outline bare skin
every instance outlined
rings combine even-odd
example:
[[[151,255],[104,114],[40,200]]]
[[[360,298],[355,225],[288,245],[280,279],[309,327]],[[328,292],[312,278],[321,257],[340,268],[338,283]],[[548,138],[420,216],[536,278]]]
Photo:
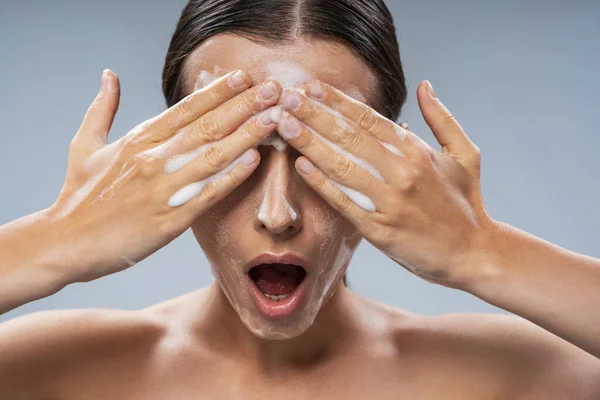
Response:
[[[597,399],[600,395],[600,363],[595,330],[600,325],[589,308],[599,296],[600,267],[594,260],[566,252],[489,219],[479,194],[479,157],[476,149],[438,100],[429,96],[424,82],[417,92],[424,117],[443,147],[435,169],[428,168],[421,155],[433,150],[409,131],[409,141],[393,143],[408,156],[399,160],[383,154],[370,138],[385,137],[393,123],[379,115],[373,76],[365,65],[337,43],[301,41],[291,47],[269,48],[232,35],[220,35],[190,55],[185,72],[190,97],[164,114],[133,130],[113,146],[105,143],[118,102],[118,81],[111,72],[72,145],[65,187],[53,207],[0,228],[0,309],[5,311],[53,293],[71,283],[91,280],[128,268],[130,260],[141,261],[191,226],[210,262],[217,281],[209,287],[140,311],[96,310],[51,311],[17,318],[0,325],[0,395],[12,399],[224,399],[305,398],[450,399]],[[341,259],[345,242],[353,251],[362,236],[410,271],[434,283],[463,290],[524,317],[463,314],[423,317],[367,299],[339,284],[350,259]],[[274,321],[262,316],[248,297],[239,270],[257,251],[278,252],[289,249],[309,260],[313,274],[321,273],[330,286],[309,281],[314,293],[292,318]],[[346,163],[332,151],[319,151],[307,125],[335,142],[339,119],[317,103],[331,101],[362,141],[338,141],[342,147],[360,144],[352,151],[378,151],[373,163],[395,160],[392,167],[412,171],[409,183],[399,182],[385,166],[386,182],[346,180],[334,166]],[[319,81],[307,82],[299,107],[288,108],[286,92],[275,81],[273,98],[261,99],[258,92],[269,82],[262,63],[284,58],[300,65]],[[176,156],[209,141],[220,145],[181,170],[176,181],[163,173],[163,161],[138,155],[167,141]],[[208,186],[194,201],[177,208],[167,208],[167,201],[182,185],[202,179],[229,165],[249,150],[257,158],[246,165],[238,164],[226,178]],[[369,215],[328,186],[325,176],[366,192],[378,206],[378,213]],[[261,148],[259,153],[251,149],[276,128],[292,147],[283,152]],[[256,215],[260,201],[275,183],[298,218],[282,209],[283,197],[274,196],[262,219]],[[200,71],[213,71],[218,64],[223,78],[193,93]],[[287,110],[282,120],[260,124],[259,117],[275,103]],[[80,189],[98,173],[101,182],[81,200]],[[344,91],[351,85],[360,90],[367,104],[354,101]],[[327,92],[316,102],[307,100],[314,82]],[[230,81],[239,67],[244,70],[242,87],[234,89]],[[429,189],[427,202],[409,189],[421,184]],[[301,130],[291,136],[285,123],[294,117]],[[135,172],[117,180],[126,165],[138,167]],[[287,340],[274,340],[269,334],[286,331]],[[312,172],[301,173],[301,163],[311,160]],[[336,228],[325,232],[319,224],[326,219]],[[448,227],[461,235],[448,235],[441,227]],[[260,54],[261,64],[252,61],[251,55]],[[449,212],[438,213],[440,200]],[[449,179],[435,179],[440,170]],[[431,233],[419,230],[432,225]],[[113,186],[112,197],[104,189]],[[515,257],[508,249],[520,250]]]

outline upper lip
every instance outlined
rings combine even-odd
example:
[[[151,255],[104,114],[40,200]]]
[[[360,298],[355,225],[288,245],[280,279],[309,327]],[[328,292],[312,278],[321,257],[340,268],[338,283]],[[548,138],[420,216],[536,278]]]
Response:
[[[250,262],[246,264],[245,269],[246,273],[252,268],[258,265],[263,264],[292,264],[297,265],[303,268],[308,272],[309,262],[300,256],[289,252],[281,254],[267,253],[262,253],[255,257]]]

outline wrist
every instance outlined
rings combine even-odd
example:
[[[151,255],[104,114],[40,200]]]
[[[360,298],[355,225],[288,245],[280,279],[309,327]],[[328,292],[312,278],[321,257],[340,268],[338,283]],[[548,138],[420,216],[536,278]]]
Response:
[[[64,244],[69,242],[66,238],[68,231],[62,227],[61,222],[50,207],[32,214],[35,222],[32,222],[27,240],[31,249],[29,258],[30,264],[29,269],[34,271],[42,277],[50,292],[48,295],[55,293],[71,283],[77,282],[70,272],[73,268],[68,268],[69,249],[64,248]]]
[[[488,286],[493,283],[502,280],[506,273],[505,267],[509,263],[505,259],[505,254],[501,249],[506,248],[510,235],[510,226],[501,222],[496,221],[490,218],[482,227],[480,234],[467,255],[460,269],[462,271],[456,281],[455,288],[476,295],[481,288]]]

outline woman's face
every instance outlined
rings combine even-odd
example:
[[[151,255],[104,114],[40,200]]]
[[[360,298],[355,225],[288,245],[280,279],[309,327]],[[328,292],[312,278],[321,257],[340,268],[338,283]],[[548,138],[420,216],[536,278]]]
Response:
[[[282,339],[298,336],[309,328],[320,310],[336,289],[361,238],[355,228],[311,189],[295,171],[294,162],[300,153],[283,143],[276,141],[277,146],[260,146],[261,160],[257,169],[246,182],[195,221],[192,228],[198,242],[207,256],[214,276],[231,304],[247,328],[259,337],[267,339]],[[341,44],[322,40],[299,40],[291,45],[273,47],[262,45],[233,34],[220,34],[204,43],[189,56],[184,69],[187,92],[192,92],[198,80],[204,85],[233,70],[242,69],[249,73],[255,85],[270,77],[279,81],[285,89],[297,86],[311,79],[319,79],[366,103],[370,103],[374,96],[375,78],[366,65]]]

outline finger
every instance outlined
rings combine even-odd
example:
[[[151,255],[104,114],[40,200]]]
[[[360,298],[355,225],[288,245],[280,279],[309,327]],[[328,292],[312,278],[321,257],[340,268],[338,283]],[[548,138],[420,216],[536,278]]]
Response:
[[[251,149],[224,170],[206,179],[189,184],[176,192],[169,200],[169,206],[177,208],[174,211],[176,220],[182,219],[188,222],[192,221],[208,209],[228,195],[246,180],[254,171],[259,164],[260,154],[255,149]]]
[[[417,90],[418,102],[423,116],[426,122],[431,129],[435,137],[442,147],[443,152],[458,159],[468,159],[472,157],[474,153],[478,153],[479,150],[466,134],[458,122],[451,113],[441,102],[437,97],[429,81],[422,81]]]
[[[181,136],[181,140],[177,147],[172,150],[179,153],[187,151],[205,143],[217,141],[232,133],[252,117],[258,113],[263,111],[276,103],[281,93],[281,87],[279,83],[269,80],[258,86],[249,89],[227,102],[210,111],[180,131],[177,135]]]
[[[336,182],[366,195],[373,196],[373,194],[385,192],[386,186],[378,172],[369,165],[348,154],[341,155],[340,148],[327,141],[317,133],[285,111],[279,121],[278,130],[283,138],[291,145],[308,158],[330,178]],[[373,198],[374,202],[384,201],[384,199]],[[357,160],[361,165],[357,165]]]
[[[246,72],[239,70],[227,74],[208,85],[192,93],[164,112],[131,132],[133,142],[146,142],[151,143],[164,140],[174,135],[177,131],[190,124],[205,114],[244,91],[250,86],[251,80]]]
[[[413,133],[391,121],[366,104],[359,101],[347,95],[343,92],[332,86],[320,81],[315,80],[305,84],[307,96],[315,100],[320,102],[338,112],[359,126],[365,131],[379,140],[386,143],[393,145],[401,150],[407,155],[410,150],[410,146],[416,137]]]
[[[354,201],[340,190],[340,186],[333,182],[321,171],[305,157],[299,157],[295,163],[295,167],[299,174],[309,186],[329,204],[361,231],[364,231],[369,220],[371,212],[366,210],[364,200],[358,199]],[[360,207],[356,202],[362,203]]]
[[[396,156],[404,156],[401,150],[390,144],[381,141],[365,132],[361,127],[338,112],[320,102],[314,100],[305,96],[296,90],[289,90],[284,93],[279,102],[282,108],[311,128],[319,134],[327,144],[332,145],[340,152],[368,170],[377,169],[377,174],[373,176],[389,181],[397,178],[397,168],[389,168],[393,165],[400,166],[404,161]]]
[[[233,133],[219,141],[204,145],[189,153],[169,159],[165,165],[165,173],[174,174],[173,180],[178,186],[183,186],[189,183],[204,179],[209,176],[219,173],[233,163],[248,150],[256,147],[274,131],[276,126],[270,118],[270,109],[250,119]]]
[[[114,118],[119,106],[120,98],[120,87],[118,78],[111,70],[105,70],[102,75],[101,87],[97,96],[88,109],[78,132],[73,141],[78,147],[82,151],[89,154],[106,145],[108,138],[108,134],[111,128]]]

